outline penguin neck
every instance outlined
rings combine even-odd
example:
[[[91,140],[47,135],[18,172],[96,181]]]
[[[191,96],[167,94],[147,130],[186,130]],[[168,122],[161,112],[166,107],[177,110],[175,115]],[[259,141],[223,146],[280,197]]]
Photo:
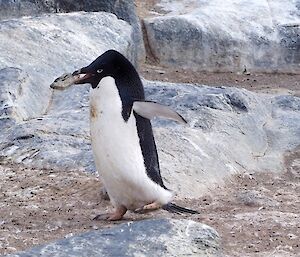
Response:
[[[94,118],[100,114],[105,115],[110,114],[112,117],[116,115],[118,116],[122,116],[123,120],[127,122],[130,116],[132,108],[133,101],[129,97],[125,97],[121,93],[118,88],[115,79],[109,76],[102,79],[97,87],[91,90],[90,97],[90,118],[93,123]],[[122,97],[123,96],[123,100]]]

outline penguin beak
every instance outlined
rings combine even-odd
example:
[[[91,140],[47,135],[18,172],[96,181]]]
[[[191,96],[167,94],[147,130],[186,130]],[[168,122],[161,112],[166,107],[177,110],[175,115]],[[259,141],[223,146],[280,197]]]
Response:
[[[76,75],[75,81],[74,79],[74,84],[80,84],[89,83],[89,79],[93,77],[94,76],[95,76],[94,74],[90,73],[85,73],[81,70],[83,69],[79,69],[79,70],[74,71],[72,75],[73,76],[75,77]]]

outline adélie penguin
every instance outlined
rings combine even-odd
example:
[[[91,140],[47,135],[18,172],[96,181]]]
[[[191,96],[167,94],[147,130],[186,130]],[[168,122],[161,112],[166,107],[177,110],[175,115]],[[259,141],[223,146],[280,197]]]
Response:
[[[90,83],[92,87],[90,94],[90,126],[91,138],[94,160],[115,211],[110,214],[100,214],[94,219],[115,220],[120,220],[127,210],[142,213],[162,208],[170,212],[195,214],[199,212],[178,206],[171,202],[173,194],[164,184],[161,176],[156,146],[150,121],[153,117],[158,116],[186,123],[183,117],[167,107],[153,102],[145,101],[144,89],[138,73],[132,64],[120,53],[114,50],[108,50],[89,65],[76,71],[72,75],[74,84]]]

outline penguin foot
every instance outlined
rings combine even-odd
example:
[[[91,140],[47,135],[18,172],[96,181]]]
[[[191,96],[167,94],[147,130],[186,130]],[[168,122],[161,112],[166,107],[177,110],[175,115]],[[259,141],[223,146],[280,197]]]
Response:
[[[134,212],[137,213],[143,214],[148,212],[160,209],[162,206],[161,204],[157,202],[152,202],[154,203],[148,204],[142,207],[135,210]]]
[[[126,212],[127,210],[127,208],[123,206],[116,208],[116,211],[113,213],[106,213],[100,214],[93,218],[93,220],[101,220],[114,221],[121,220]]]

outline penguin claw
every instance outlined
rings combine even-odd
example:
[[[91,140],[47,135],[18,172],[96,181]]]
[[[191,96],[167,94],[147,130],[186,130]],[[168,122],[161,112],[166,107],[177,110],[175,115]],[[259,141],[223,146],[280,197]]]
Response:
[[[93,218],[93,220],[98,221],[117,221],[122,219],[123,218],[123,214],[122,216],[118,214],[112,213],[114,214],[110,214],[109,213],[105,214],[100,214]]]
[[[144,207],[145,206],[138,208],[134,210],[134,213],[142,214],[146,213],[146,209],[145,211]]]
[[[156,210],[162,207],[162,205],[156,202],[153,202],[153,203],[145,205],[145,206],[138,208],[133,212],[137,213],[144,214],[149,212],[152,211]]]
[[[104,214],[100,214],[94,217],[93,220],[107,220],[113,215],[108,213],[102,213]]]
[[[106,213],[100,214],[93,218],[93,220],[101,220],[114,221],[121,220],[126,212],[127,210],[127,208],[123,206],[118,206],[120,207],[117,207],[114,213]]]

